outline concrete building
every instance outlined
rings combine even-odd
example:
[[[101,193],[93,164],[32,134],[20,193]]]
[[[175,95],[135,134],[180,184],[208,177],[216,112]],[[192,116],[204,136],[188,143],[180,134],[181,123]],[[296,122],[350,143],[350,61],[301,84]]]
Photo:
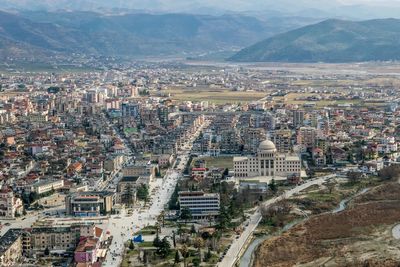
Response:
[[[43,180],[36,183],[31,186],[31,192],[35,192],[38,194],[43,194],[49,192],[53,190],[57,190],[63,187],[64,185],[64,180],[60,179],[61,180]]]
[[[17,214],[21,215],[23,211],[23,204],[21,199],[16,197],[15,197],[14,193],[10,187],[4,186],[0,191],[0,217],[13,218],[14,218],[16,214]]]
[[[9,229],[0,239],[0,266],[4,267],[11,266],[17,266],[20,261],[21,261],[23,253],[23,230],[19,229]]]
[[[59,251],[73,251],[79,241],[80,237],[85,236],[94,236],[97,227],[94,226],[94,224],[89,224],[85,225],[78,225],[50,227],[37,227],[30,229],[26,231],[26,235],[30,240],[30,254],[34,254],[37,252],[43,252],[47,247],[50,251],[54,250]]]
[[[253,155],[245,157],[234,157],[234,167],[235,177],[239,178],[260,177],[286,177],[289,175],[296,174],[301,175],[301,162],[299,157],[280,153],[278,153],[276,148],[273,142],[267,140],[262,142],[259,146],[257,153]]]
[[[303,126],[304,121],[305,117],[305,111],[303,110],[293,110],[293,125],[295,128]]]
[[[298,130],[297,137],[297,144],[302,146],[305,149],[310,148],[310,149],[315,147],[318,133],[318,131],[316,128],[312,127],[302,127]]]
[[[121,168],[124,162],[125,158],[123,155],[113,155],[109,157],[104,161],[104,168],[106,171],[113,172]]]
[[[66,214],[68,215],[84,217],[91,216],[98,216],[105,215],[111,212],[113,207],[114,201],[114,193],[110,192],[96,192],[91,191],[87,192],[78,192],[70,195],[66,197],[65,203],[66,207]]]
[[[277,130],[272,133],[271,138],[275,145],[278,152],[281,153],[287,153],[291,151],[292,149],[292,131],[288,129],[280,129],[282,130]]]
[[[211,217],[214,218],[219,215],[220,205],[220,198],[219,194],[215,193],[205,193],[201,191],[196,191],[192,192],[188,191],[180,191],[178,200],[180,205],[180,211],[182,212],[183,209],[188,208],[191,212],[192,218],[195,220],[205,220]]]
[[[123,169],[123,176],[126,177],[130,177],[147,176],[151,179],[156,176],[156,172],[157,170],[156,166],[150,164],[144,163],[146,164],[138,163],[136,165],[128,166],[124,168]]]

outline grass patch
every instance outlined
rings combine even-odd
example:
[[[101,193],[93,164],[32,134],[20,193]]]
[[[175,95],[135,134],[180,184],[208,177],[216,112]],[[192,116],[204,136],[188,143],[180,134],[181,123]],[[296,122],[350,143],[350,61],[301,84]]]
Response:
[[[200,160],[205,160],[207,168],[215,167],[220,168],[224,168],[233,169],[233,157],[229,157],[205,157],[192,160],[195,161],[193,162]]]
[[[165,93],[170,93],[174,100],[183,101],[192,101],[196,102],[207,101],[211,103],[219,104],[232,103],[245,103],[253,101],[258,100],[266,96],[266,93],[262,92],[251,91],[245,92],[231,91],[224,88],[215,88],[203,87],[193,88],[177,87],[166,90],[165,89]]]
[[[326,193],[315,192],[311,192],[307,194],[307,198],[311,200],[316,201],[328,202],[335,201],[338,199],[338,195]]]

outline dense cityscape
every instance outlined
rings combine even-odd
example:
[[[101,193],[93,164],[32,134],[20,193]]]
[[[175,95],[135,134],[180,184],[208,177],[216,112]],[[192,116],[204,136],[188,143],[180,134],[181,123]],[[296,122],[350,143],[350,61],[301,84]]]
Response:
[[[187,262],[194,265],[227,266],[240,262],[253,235],[273,231],[294,219],[334,209],[340,200],[363,185],[390,179],[397,170],[399,130],[396,78],[391,74],[377,73],[367,64],[362,66],[366,73],[344,74],[340,68],[327,73],[311,72],[309,68],[285,68],[225,65],[163,64],[144,63],[107,71],[64,73],[2,73],[1,78],[2,89],[0,107],[1,159],[1,266],[67,265],[74,263],[78,266],[121,266]]]
[[[0,267],[315,267],[400,267],[400,0],[146,0],[117,1],[113,0],[0,0]]]

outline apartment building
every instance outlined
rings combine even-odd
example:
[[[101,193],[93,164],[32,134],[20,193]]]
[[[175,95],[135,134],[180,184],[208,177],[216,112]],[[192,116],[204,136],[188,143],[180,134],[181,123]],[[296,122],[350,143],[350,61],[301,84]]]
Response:
[[[13,191],[10,187],[4,186],[3,186],[0,191],[0,217],[10,218],[14,218],[16,214],[17,214],[21,215],[23,211],[23,204],[21,199],[16,197],[15,196]]]

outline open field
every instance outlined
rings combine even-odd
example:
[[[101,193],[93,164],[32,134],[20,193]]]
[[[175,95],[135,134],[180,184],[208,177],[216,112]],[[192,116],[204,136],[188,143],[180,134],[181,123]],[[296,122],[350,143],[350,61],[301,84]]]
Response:
[[[366,103],[362,100],[361,99],[349,100],[325,100],[311,101],[307,100],[299,99],[300,97],[304,98],[305,97],[320,96],[320,94],[312,93],[290,93],[283,97],[274,97],[274,100],[280,102],[287,104],[294,105],[303,105],[307,103],[314,103],[317,108],[321,108],[329,106],[333,106],[345,104],[349,104],[355,106],[379,106],[386,105],[385,101],[381,102],[377,101],[378,102],[370,102]]]
[[[167,93],[171,94],[172,99],[180,101],[196,101],[198,102],[203,101],[207,101],[211,103],[219,104],[230,103],[245,103],[258,100],[266,96],[267,94],[263,92],[251,92],[247,91],[243,92],[239,91],[231,91],[226,89],[220,88],[215,88],[205,87],[199,88],[173,88],[163,91]]]
[[[330,212],[315,216],[279,236],[270,239],[261,244],[257,251],[254,266],[260,267],[267,266],[357,266],[396,266],[400,260],[400,243],[396,242],[391,233],[392,227],[400,222],[400,185],[396,182],[376,187],[363,195],[356,197],[350,204],[349,209],[334,214]]]

